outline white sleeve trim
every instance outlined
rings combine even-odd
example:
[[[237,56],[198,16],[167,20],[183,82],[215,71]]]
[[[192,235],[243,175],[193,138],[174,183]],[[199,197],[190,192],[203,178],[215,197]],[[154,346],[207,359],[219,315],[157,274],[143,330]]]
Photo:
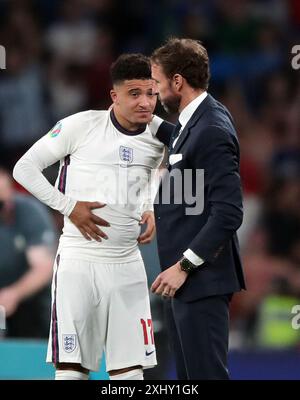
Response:
[[[144,212],[149,211],[154,212],[154,209],[153,204],[148,204],[150,203],[146,204],[145,203],[142,207],[141,212],[142,216]]]
[[[199,266],[203,264],[204,262],[204,260],[200,257],[195,254],[191,249],[187,249],[183,254],[191,263],[197,266]]]

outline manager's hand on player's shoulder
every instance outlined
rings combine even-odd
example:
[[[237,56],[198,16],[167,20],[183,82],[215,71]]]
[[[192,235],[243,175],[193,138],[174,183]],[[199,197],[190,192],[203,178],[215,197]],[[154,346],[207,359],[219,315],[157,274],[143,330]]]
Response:
[[[142,218],[140,222],[140,225],[147,224],[146,230],[137,238],[139,244],[147,244],[151,242],[154,237],[155,233],[155,221],[154,212],[149,210],[150,211],[146,211],[142,214]]]
[[[105,204],[97,202],[77,201],[75,206],[69,217],[72,222],[80,231],[84,237],[88,240],[94,239],[101,242],[101,238],[108,239],[107,235],[97,226],[111,226],[108,222],[92,213],[92,210],[104,207]]]

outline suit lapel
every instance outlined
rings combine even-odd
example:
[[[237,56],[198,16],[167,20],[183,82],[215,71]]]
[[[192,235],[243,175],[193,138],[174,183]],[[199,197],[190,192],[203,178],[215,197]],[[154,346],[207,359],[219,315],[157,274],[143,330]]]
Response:
[[[190,130],[198,121],[202,115],[206,110],[210,104],[212,104],[214,100],[212,96],[208,94],[206,97],[200,104],[190,119],[181,133],[173,149],[172,148],[170,154],[174,154],[177,153],[180,148],[183,144],[187,138],[190,132]]]

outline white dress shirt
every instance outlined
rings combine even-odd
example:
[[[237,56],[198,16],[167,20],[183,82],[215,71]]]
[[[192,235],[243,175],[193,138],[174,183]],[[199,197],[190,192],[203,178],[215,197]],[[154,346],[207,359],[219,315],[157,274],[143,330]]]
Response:
[[[178,136],[177,137],[174,141],[173,145],[173,149],[181,133],[194,113],[201,103],[206,97],[207,96],[207,92],[205,91],[202,93],[187,105],[182,111],[179,116],[179,121],[181,125],[181,129]],[[204,263],[204,260],[196,254],[190,249],[187,249],[183,254],[188,260],[194,264],[194,265],[199,266]]]
[[[197,97],[186,106],[182,111],[179,116],[179,121],[181,125],[180,133],[174,141],[173,145],[173,149],[181,133],[194,113],[201,103],[207,96],[207,92],[205,90],[202,94]]]

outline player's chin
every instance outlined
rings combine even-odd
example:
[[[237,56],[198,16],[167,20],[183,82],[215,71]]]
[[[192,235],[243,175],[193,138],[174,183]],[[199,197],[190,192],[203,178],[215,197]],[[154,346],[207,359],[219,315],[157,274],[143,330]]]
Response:
[[[150,112],[139,112],[141,113],[137,113],[136,118],[138,123],[149,123],[151,121],[152,117],[152,113]]]

